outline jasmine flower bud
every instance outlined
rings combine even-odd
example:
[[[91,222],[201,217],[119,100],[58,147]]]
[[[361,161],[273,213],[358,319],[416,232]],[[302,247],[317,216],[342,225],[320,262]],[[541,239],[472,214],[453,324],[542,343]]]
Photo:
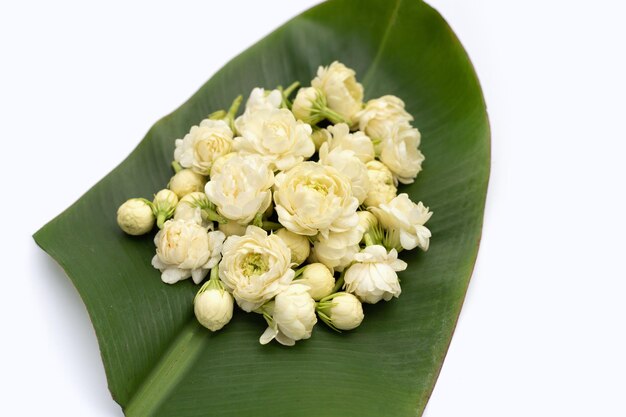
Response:
[[[328,142],[332,137],[330,133],[327,129],[322,128],[320,129],[314,129],[311,136],[312,140],[314,143],[317,152],[319,150],[323,143]]]
[[[162,228],[165,221],[171,217],[172,217],[178,203],[178,198],[176,194],[172,191],[167,189],[163,189],[156,194],[153,201],[153,207],[152,205],[153,212],[157,219],[157,227]]]
[[[153,228],[155,220],[150,204],[147,200],[139,198],[133,198],[128,200],[120,206],[117,212],[117,223],[124,232],[130,235],[142,235],[149,232]]]
[[[376,217],[371,212],[367,211],[358,211],[357,214],[359,216],[359,220],[358,227],[362,229],[363,233],[367,233],[378,225],[378,221]]]
[[[233,236],[243,236],[246,232],[247,226],[241,225],[235,221],[229,221],[226,223],[218,223],[218,229],[224,233],[226,237]]]
[[[201,325],[214,332],[224,327],[232,319],[234,303],[232,295],[224,289],[223,285],[217,277],[217,268],[216,266],[211,273],[211,279],[204,284],[197,294],[194,300],[194,312],[197,319]]]
[[[302,88],[298,91],[292,107],[292,112],[297,119],[309,124],[314,125],[325,119],[329,120],[333,123],[338,123],[345,122],[345,119],[339,114],[328,107],[326,97],[320,89],[312,87]]]
[[[332,328],[336,330],[351,330],[357,327],[362,323],[364,316],[362,304],[357,297],[350,293],[340,292],[333,295],[317,303],[317,312],[321,319]]]
[[[291,262],[299,265],[307,259],[310,253],[310,244],[308,238],[304,236],[291,232],[284,228],[282,228],[275,232],[275,234],[280,237],[291,250]]]
[[[206,181],[205,177],[196,173],[189,169],[182,169],[173,176],[168,184],[168,188],[175,193],[180,199],[189,193],[203,191]]]
[[[176,206],[174,213],[174,220],[192,220],[204,227],[208,227],[210,231],[213,230],[212,222],[208,219],[206,214],[202,209],[211,205],[205,193],[201,192],[192,192],[182,197]]]
[[[309,293],[313,299],[317,301],[331,294],[335,284],[335,280],[332,273],[324,264],[318,263],[311,263],[304,267],[303,268],[302,273],[298,281],[299,283],[307,285],[309,288]]]

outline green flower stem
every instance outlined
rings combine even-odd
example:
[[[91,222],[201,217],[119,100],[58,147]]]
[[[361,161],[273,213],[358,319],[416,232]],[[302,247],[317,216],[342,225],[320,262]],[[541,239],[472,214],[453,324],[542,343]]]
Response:
[[[225,290],[223,285],[219,278],[219,265],[217,265],[211,269],[210,275],[210,279],[205,282],[198,291],[195,296],[193,302],[195,305],[196,298],[201,294],[206,291],[210,289],[217,289],[221,291]]]
[[[206,215],[208,220],[213,221],[215,221],[221,224],[224,224],[228,222],[228,220],[214,210],[210,208],[202,208],[202,210]]]
[[[241,104],[243,99],[242,95],[240,95],[235,98],[230,107],[226,116],[230,118],[234,118]]]
[[[272,231],[277,230],[284,227],[279,223],[278,222],[274,222],[266,220],[264,220],[261,227],[265,230],[268,231]]]
[[[219,264],[217,265],[211,269],[210,276],[210,281],[215,281],[219,282]]]
[[[226,116],[227,115],[226,111],[223,110],[219,110],[209,114],[208,119],[215,120],[223,120]]]
[[[158,229],[162,229],[164,224],[167,219],[166,213],[162,212],[159,212],[157,215],[157,221],[156,221]]]
[[[328,301],[321,301],[316,303],[316,312],[319,318],[329,327],[333,330],[337,332],[341,333],[341,331],[335,327],[330,316],[329,317],[330,311],[334,304],[330,298]]]
[[[263,228],[263,213],[257,213],[254,218],[252,223],[253,225],[258,227]]]
[[[300,82],[299,81],[295,81],[285,89],[283,91],[283,96],[285,99],[289,97],[294,90],[300,86]]]
[[[295,271],[294,279],[298,279],[303,273],[306,266],[302,266],[304,267],[301,267],[296,270]]]
[[[173,161],[171,164],[172,167],[175,173],[176,173],[180,172],[183,168],[182,167],[177,161]]]
[[[230,107],[227,114],[226,115],[223,119],[226,123],[228,123],[232,131],[235,132],[234,120],[238,110],[240,106],[243,99],[242,95],[240,95],[235,98]]]
[[[348,265],[342,272],[340,276],[336,282],[334,287],[330,296],[326,297],[327,298],[332,296],[340,290],[344,284],[344,277],[345,273],[349,267]]]
[[[336,112],[327,107],[319,110],[319,115],[322,116],[330,121],[334,124],[343,123],[350,125],[350,123],[342,116]]]

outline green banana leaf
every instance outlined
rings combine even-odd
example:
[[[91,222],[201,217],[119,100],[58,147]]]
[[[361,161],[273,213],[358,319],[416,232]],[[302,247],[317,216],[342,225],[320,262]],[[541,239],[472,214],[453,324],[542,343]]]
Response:
[[[35,234],[35,241],[63,267],[82,297],[96,331],[110,391],[128,416],[338,416],[421,416],[432,391],[454,331],[477,254],[489,174],[490,134],[485,104],[475,72],[461,44],[439,13],[419,0],[330,0],[296,17],[228,63],[180,108],[157,122],[129,157],[79,200]],[[170,179],[174,140],[212,111],[227,107],[235,96],[248,93],[255,85],[270,88],[297,80],[307,84],[320,64],[327,65],[336,59],[355,69],[365,88],[366,99],[392,93],[402,98],[422,133],[422,146],[426,161],[415,183],[400,189],[416,201],[424,201],[435,213],[428,225],[434,235],[428,252],[412,251],[401,254],[410,267],[400,274],[403,292],[399,299],[365,307],[365,321],[357,330],[338,334],[318,324],[311,338],[289,349],[274,343],[263,347],[257,341],[265,326],[262,316],[237,311],[230,325],[214,335],[196,324],[191,302],[198,287],[189,280],[170,286],[161,282],[159,273],[149,264],[154,252],[152,236],[128,237],[116,226],[116,209],[125,199],[136,196],[150,197]]]

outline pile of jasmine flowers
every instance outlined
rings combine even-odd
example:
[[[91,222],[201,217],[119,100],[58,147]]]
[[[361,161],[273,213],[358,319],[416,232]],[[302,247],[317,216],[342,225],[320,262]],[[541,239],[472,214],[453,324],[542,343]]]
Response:
[[[242,98],[237,97],[228,111],[220,110],[209,115],[175,143],[173,168],[175,172],[166,189],[157,192],[152,201],[140,198],[129,199],[118,208],[117,221],[123,231],[133,236],[148,233],[157,225],[156,252],[151,264],[160,271],[162,281],[171,285],[190,277],[197,284],[203,283],[194,300],[194,312],[199,322],[213,332],[222,328],[232,319],[234,302],[244,311],[262,314],[269,326],[259,339],[262,345],[274,339],[287,347],[310,337],[318,319],[337,331],[358,328],[364,317],[362,305],[400,296],[401,290],[397,272],[405,270],[408,265],[397,257],[401,250],[428,249],[431,234],[425,224],[433,214],[420,202],[412,202],[406,193],[397,194],[397,185],[413,183],[425,158],[419,150],[420,132],[410,124],[413,120],[400,98],[388,95],[363,103],[363,86],[357,82],[355,71],[336,61],[327,67],[320,67],[310,86],[297,89],[300,83],[272,90],[253,88],[241,116],[236,117]]]

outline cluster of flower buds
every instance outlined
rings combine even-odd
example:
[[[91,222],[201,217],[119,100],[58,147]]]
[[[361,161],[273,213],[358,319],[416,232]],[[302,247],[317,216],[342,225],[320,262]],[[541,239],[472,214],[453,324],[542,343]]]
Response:
[[[420,202],[413,202],[406,193],[398,194],[398,185],[412,183],[421,170],[424,157],[419,149],[420,135],[400,98],[389,95],[363,102],[364,87],[357,81],[355,71],[336,61],[326,67],[320,67],[310,86],[298,89],[299,83],[272,90],[253,88],[241,115],[237,116],[243,98],[237,97],[229,109],[215,111],[174,142],[174,173],[166,189],[159,191],[152,201],[133,197],[120,206],[116,217],[122,230],[131,235],[147,234],[157,225],[158,231],[153,239],[157,249],[151,264],[161,272],[162,282],[172,284],[188,278],[202,285],[194,300],[194,312],[201,325],[215,332],[232,320],[234,304],[246,312],[261,313],[269,325],[260,338],[262,345],[274,340],[289,346],[310,337],[318,319],[339,332],[358,328],[364,317],[362,303],[388,301],[402,293],[398,273],[408,265],[397,257],[402,250],[428,249],[431,233],[425,225],[433,213]]]

